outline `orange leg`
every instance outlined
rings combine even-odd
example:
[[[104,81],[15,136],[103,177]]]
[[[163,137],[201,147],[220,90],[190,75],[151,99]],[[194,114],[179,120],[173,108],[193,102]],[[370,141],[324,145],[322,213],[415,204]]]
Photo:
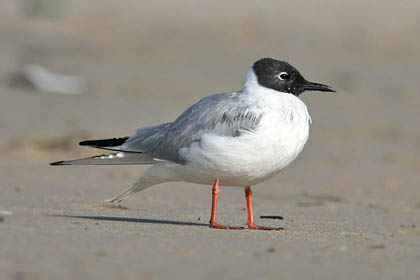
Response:
[[[244,229],[243,227],[233,226],[228,226],[216,223],[216,211],[218,195],[220,192],[219,185],[219,181],[220,180],[216,179],[213,186],[212,193],[212,205],[211,218],[209,222],[210,224],[210,228],[223,229],[236,229],[234,230]]]
[[[283,230],[283,228],[268,227],[256,225],[253,218],[252,201],[252,191],[250,186],[249,186],[245,188],[245,194],[247,206],[248,214],[248,218],[247,223],[246,223],[249,229],[268,230]]]

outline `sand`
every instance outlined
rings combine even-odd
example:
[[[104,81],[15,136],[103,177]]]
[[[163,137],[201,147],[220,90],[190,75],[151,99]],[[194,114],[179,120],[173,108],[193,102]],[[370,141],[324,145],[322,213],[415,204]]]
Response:
[[[256,3],[213,1],[206,4],[187,1],[144,3],[133,1],[64,1],[48,13],[30,9],[23,13],[22,1],[5,1],[0,12],[1,23],[0,74],[0,177],[0,279],[349,279],[420,279],[420,151],[419,146],[420,96],[418,76],[420,72],[419,4],[414,2],[370,1],[333,2],[329,1],[269,2]],[[268,56],[290,61],[310,80],[330,85],[338,90],[338,94],[310,93],[302,95],[313,119],[309,142],[298,159],[274,178],[254,187],[254,206],[258,222],[265,225],[282,226],[286,229],[280,232],[214,230],[207,227],[210,211],[211,187],[182,183],[168,183],[150,188],[118,205],[110,205],[104,202],[127,188],[146,168],[141,166],[115,167],[50,167],[49,162],[92,155],[103,152],[76,145],[79,141],[99,137],[126,136],[139,127],[173,120],[187,107],[208,94],[239,90],[247,69],[254,60]],[[42,92],[9,82],[15,74],[34,62],[52,71],[82,77],[87,83],[83,94],[70,96]],[[219,222],[240,226],[246,220],[244,192],[237,188],[222,188],[218,211]],[[284,220],[259,219],[260,215],[280,215]]]

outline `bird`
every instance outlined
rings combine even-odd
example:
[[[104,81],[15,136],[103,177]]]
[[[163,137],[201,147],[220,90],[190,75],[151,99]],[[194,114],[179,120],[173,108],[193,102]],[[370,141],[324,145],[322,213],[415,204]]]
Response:
[[[110,154],[79,159],[53,162],[52,166],[76,165],[151,165],[135,182],[131,188],[107,201],[119,202],[134,194],[151,186],[167,182],[180,181],[199,184],[212,185],[212,200],[209,227],[217,229],[229,229],[282,230],[283,228],[257,225],[254,220],[252,205],[252,186],[260,183],[274,176],[291,163],[301,152],[309,136],[309,127],[312,122],[306,106],[299,96],[305,91],[337,92],[333,87],[306,80],[296,68],[287,62],[271,58],[262,58],[253,63],[246,74],[241,90],[231,93],[213,94],[202,99],[184,111],[175,121],[141,128],[137,130],[130,136],[117,138],[81,141],[79,145],[114,151]],[[245,226],[232,226],[220,224],[216,220],[216,209],[221,186],[244,187],[248,218]]]

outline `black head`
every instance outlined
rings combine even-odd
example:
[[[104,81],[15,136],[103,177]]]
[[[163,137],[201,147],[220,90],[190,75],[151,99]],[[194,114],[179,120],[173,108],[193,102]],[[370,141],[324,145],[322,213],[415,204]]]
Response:
[[[335,92],[334,89],[326,85],[310,82],[306,80],[299,72],[298,70],[288,63],[270,58],[263,58],[253,64],[253,69],[260,85],[277,91],[294,94],[294,95],[299,96],[303,92],[307,90],[314,91]]]

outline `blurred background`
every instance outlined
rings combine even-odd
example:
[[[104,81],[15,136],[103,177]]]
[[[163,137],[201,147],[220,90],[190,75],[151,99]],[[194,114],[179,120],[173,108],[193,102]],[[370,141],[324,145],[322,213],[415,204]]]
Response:
[[[0,207],[1,213],[0,270],[13,279],[35,279],[103,276],[188,277],[188,272],[179,269],[187,263],[195,264],[189,273],[206,278],[218,273],[229,276],[265,275],[277,279],[279,269],[288,279],[317,275],[329,280],[329,273],[342,273],[343,278],[366,275],[383,279],[399,276],[420,276],[417,264],[420,256],[413,246],[419,246],[420,206],[420,125],[420,22],[418,1],[222,1],[159,1],[5,0],[0,10],[0,130],[1,168]],[[247,70],[254,61],[264,56],[289,61],[309,80],[327,84],[337,89],[337,94],[309,92],[300,96],[308,106],[313,122],[309,142],[298,159],[278,176],[254,189],[256,209],[260,214],[281,214],[284,218],[283,225],[291,231],[283,235],[261,234],[249,236],[245,233],[224,233],[220,236],[205,227],[210,209],[210,189],[182,183],[167,184],[149,189],[118,207],[112,207],[101,202],[125,189],[142,173],[144,167],[85,167],[51,168],[48,162],[97,154],[94,150],[77,146],[78,142],[90,138],[124,136],[143,126],[172,121],[186,108],[209,94],[239,90]],[[221,220],[227,223],[242,223],[245,218],[242,192],[222,189]],[[314,268],[320,259],[329,265],[328,272]],[[246,248],[249,240],[255,241],[250,253]],[[220,245],[208,244],[202,235]],[[378,255],[374,258],[365,257],[371,251]],[[138,255],[140,251],[149,253],[147,258]],[[265,259],[267,252],[274,252],[269,260]],[[78,219],[67,216],[84,216]]]

